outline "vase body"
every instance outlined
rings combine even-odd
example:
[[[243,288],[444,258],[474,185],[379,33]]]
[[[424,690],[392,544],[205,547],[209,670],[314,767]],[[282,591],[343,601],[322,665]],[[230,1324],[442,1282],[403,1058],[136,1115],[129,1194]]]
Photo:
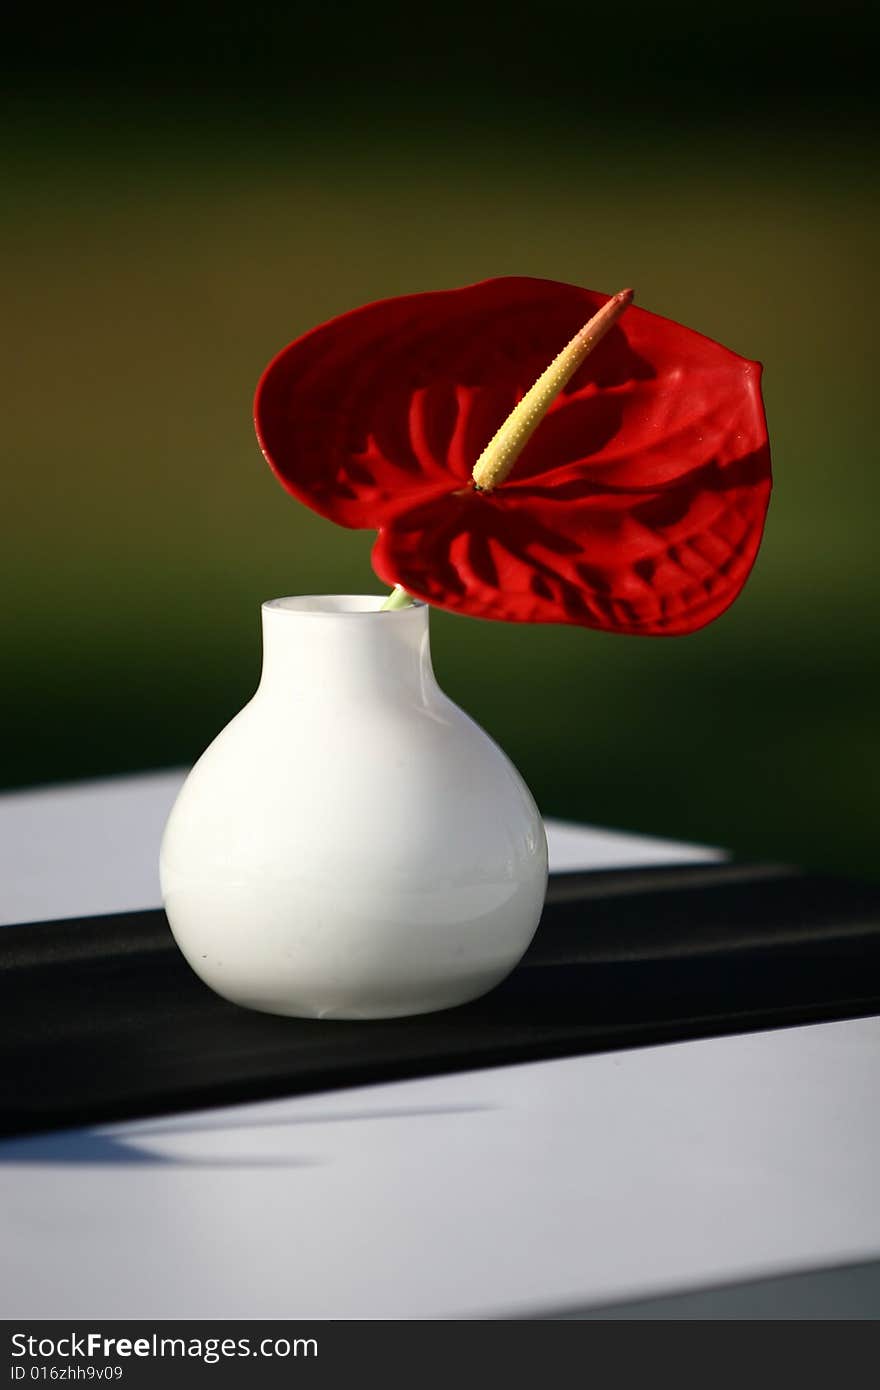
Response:
[[[240,1005],[284,1015],[347,1019],[392,1017],[441,1009],[474,999],[493,987],[517,964],[537,928],[546,892],[547,852],[542,820],[523,780],[497,745],[439,689],[432,671],[426,606],[379,612],[382,599],[371,596],[318,596],[275,600],[263,605],[263,672],[257,693],[202,755],[178,796],[164,833],[159,869],[167,917],[180,949],[196,973],[219,994]]]

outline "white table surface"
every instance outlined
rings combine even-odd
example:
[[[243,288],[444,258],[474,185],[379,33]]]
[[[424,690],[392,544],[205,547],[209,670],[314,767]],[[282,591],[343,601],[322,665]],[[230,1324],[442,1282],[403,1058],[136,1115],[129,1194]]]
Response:
[[[539,1315],[880,1257],[880,1019],[865,1019],[475,1071],[0,1142],[0,1305],[6,1318],[139,1317],[433,1317]],[[149,907],[157,902],[154,855],[179,772],[0,797],[4,921]],[[551,858],[556,868],[665,863],[716,857],[718,852],[550,823]],[[115,867],[95,884],[96,838],[116,847]]]

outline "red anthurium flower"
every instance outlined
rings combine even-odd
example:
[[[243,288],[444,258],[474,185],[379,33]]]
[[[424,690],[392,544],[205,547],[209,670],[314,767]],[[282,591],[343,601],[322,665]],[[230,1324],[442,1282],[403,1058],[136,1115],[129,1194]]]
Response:
[[[256,393],[255,414],[258,439],[271,466],[287,489],[318,512],[345,526],[378,529],[372,564],[380,578],[431,604],[470,615],[511,621],[566,622],[627,634],[670,635],[694,631],[719,615],[742,589],[759,547],[771,486],[767,433],[760,391],[760,367],[690,329],[628,304],[629,292],[613,298],[574,286],[530,278],[501,278],[450,291],[409,295],[364,306],[318,327],[284,349],[267,368]],[[581,362],[560,391],[558,379],[532,411],[530,389],[577,334]],[[528,393],[515,428],[516,446],[499,470],[496,457],[514,425],[504,423]],[[487,471],[484,453],[490,440],[496,461]],[[579,331],[607,304],[584,337]]]

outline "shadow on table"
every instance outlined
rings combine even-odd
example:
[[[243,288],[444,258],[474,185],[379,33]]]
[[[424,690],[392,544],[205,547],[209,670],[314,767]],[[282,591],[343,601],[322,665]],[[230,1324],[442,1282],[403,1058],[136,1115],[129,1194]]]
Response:
[[[251,1120],[245,1118],[221,1120],[194,1118],[189,1122],[138,1124],[131,1134],[118,1135],[97,1130],[73,1130],[11,1139],[0,1144],[0,1164],[85,1165],[144,1165],[220,1169],[320,1167],[325,1161],[313,1157],[277,1156],[196,1156],[165,1153],[140,1146],[137,1141],[143,1137],[176,1139],[183,1136],[249,1132],[332,1123],[485,1113],[498,1108],[490,1105],[472,1104],[460,1106],[419,1106],[380,1110],[365,1109]]]

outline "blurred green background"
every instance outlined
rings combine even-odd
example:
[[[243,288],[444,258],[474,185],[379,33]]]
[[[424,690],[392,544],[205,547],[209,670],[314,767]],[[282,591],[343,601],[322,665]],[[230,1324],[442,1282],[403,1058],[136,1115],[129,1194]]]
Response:
[[[681,320],[762,362],[777,482],[762,554],[742,598],[716,625],[687,639],[616,639],[579,629],[509,627],[436,614],[431,625],[440,683],[510,752],[548,814],[729,846],[740,853],[876,875],[878,727],[876,373],[872,307],[877,287],[875,20],[859,5],[747,4],[722,17],[691,3],[661,7],[482,7],[453,1],[442,8],[283,5],[93,8],[50,24],[16,7],[6,49],[4,359],[2,785],[13,787],[191,761],[250,694],[258,678],[260,600],[300,592],[380,590],[369,568],[370,535],[337,529],[299,506],[272,479],[253,438],[249,406],[259,371],[280,346],[317,322],[369,299],[514,273],[568,280],[609,292],[633,283],[640,305]]]

